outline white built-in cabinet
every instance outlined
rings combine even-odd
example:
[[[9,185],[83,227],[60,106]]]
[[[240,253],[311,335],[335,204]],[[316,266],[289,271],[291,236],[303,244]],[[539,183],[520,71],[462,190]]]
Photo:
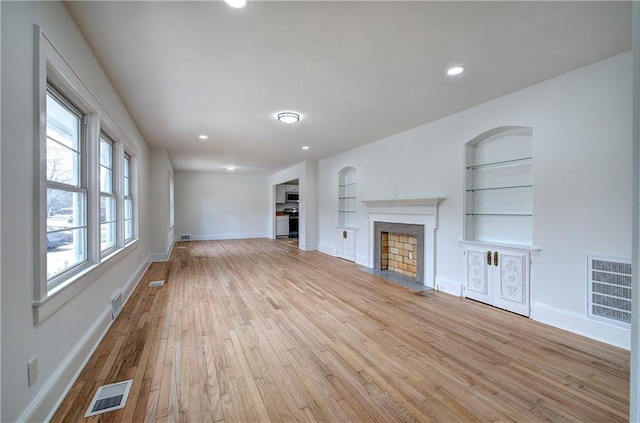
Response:
[[[355,262],[356,256],[355,248],[356,242],[356,222],[357,212],[356,203],[357,199],[356,190],[356,169],[352,167],[346,167],[339,172],[338,177],[339,181],[338,186],[338,216],[337,237],[336,256],[351,261]]]
[[[355,244],[356,230],[353,228],[344,228],[337,227],[337,239],[336,256],[340,258],[355,262]]]
[[[529,287],[529,275],[530,253],[523,251],[476,246],[470,246],[465,249],[466,269],[466,277],[465,296],[494,306],[527,316],[530,314]]]
[[[530,252],[535,249],[533,245],[533,134],[531,128],[510,126],[497,128],[486,132],[465,144],[464,228],[465,260],[465,296],[480,301],[527,316],[530,314]]]

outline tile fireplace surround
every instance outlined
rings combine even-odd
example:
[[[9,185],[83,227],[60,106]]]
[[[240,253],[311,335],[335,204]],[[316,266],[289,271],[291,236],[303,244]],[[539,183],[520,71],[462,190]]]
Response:
[[[369,229],[369,240],[368,257],[369,267],[380,271],[380,244],[381,232],[405,233],[418,236],[419,258],[422,254],[423,260],[418,261],[418,282],[432,289],[435,285],[435,231],[437,230],[438,206],[445,198],[441,197],[423,198],[372,200],[363,200],[362,203],[366,206]]]

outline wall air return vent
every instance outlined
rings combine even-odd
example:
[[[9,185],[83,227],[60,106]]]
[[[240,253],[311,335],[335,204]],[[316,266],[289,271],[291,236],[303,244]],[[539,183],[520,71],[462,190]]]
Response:
[[[118,290],[111,299],[112,320],[113,319],[117,317],[121,310],[123,305],[122,294],[121,290]]]
[[[590,317],[627,326],[631,325],[631,261],[628,259],[597,256],[588,256],[588,269],[589,291],[588,308]]]

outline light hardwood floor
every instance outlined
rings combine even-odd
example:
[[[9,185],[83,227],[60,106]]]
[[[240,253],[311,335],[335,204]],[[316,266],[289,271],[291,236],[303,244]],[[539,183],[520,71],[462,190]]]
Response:
[[[177,243],[168,263],[153,263],[56,413],[54,422],[84,421],[83,416],[98,386],[132,378],[134,382],[126,408],[87,419],[93,421],[267,422],[272,421],[386,422],[559,421],[592,422],[619,422],[628,420],[629,352],[550,327],[489,306],[445,294],[432,293],[422,296],[362,271],[357,265],[316,252],[303,252],[286,243],[264,239]],[[167,279],[163,287],[148,287],[150,280]]]

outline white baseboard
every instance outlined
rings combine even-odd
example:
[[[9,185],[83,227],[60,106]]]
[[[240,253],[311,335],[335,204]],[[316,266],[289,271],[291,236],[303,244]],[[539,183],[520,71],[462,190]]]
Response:
[[[317,251],[319,248],[318,244],[304,244],[299,247],[304,251]]]
[[[153,262],[159,262],[168,261],[173,250],[173,248],[175,244],[175,240],[174,240],[166,253],[152,254],[150,256],[150,261]]]
[[[464,296],[463,295],[463,286],[461,282],[446,279],[438,277],[436,277],[435,286],[436,290],[460,297]]]
[[[531,319],[565,330],[622,348],[630,350],[631,342],[631,336],[630,329],[612,324],[587,318],[586,316],[538,303],[533,303],[531,309]]]
[[[268,238],[267,233],[225,233],[221,234],[203,234],[199,235],[195,234],[190,234],[190,241],[197,241],[220,240],[242,239],[263,238]],[[176,236],[176,241],[181,241],[180,236]]]
[[[369,261],[368,256],[365,256],[356,254],[356,263],[363,266],[368,267],[372,267],[369,265]]]
[[[111,318],[111,307],[109,304],[105,310],[98,318],[53,374],[44,384],[38,393],[16,421],[35,421],[50,421],[67,394],[71,389],[88,361],[107,332],[113,322]],[[136,272],[122,288],[124,300],[123,307],[142,278],[150,263],[147,261],[142,263]]]
[[[319,251],[330,256],[336,256],[336,250],[335,246],[322,243],[318,245],[318,251]]]

